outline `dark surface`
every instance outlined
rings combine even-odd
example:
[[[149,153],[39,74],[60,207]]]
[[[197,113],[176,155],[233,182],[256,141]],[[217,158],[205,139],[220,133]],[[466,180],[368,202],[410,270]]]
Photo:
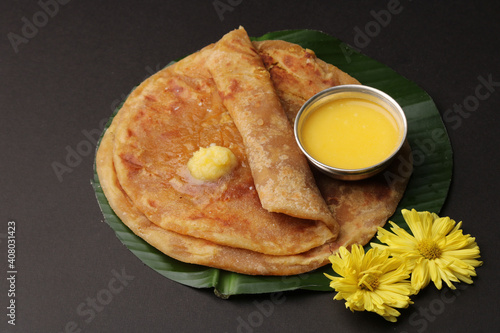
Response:
[[[500,329],[498,310],[500,293],[498,254],[499,223],[497,211],[499,148],[500,67],[498,59],[500,45],[499,2],[476,3],[401,1],[392,15],[379,25],[375,18],[380,11],[390,9],[393,1],[306,1],[300,2],[221,0],[233,5],[219,16],[212,1],[60,1],[68,4],[47,7],[52,16],[41,14],[43,3],[54,3],[50,0],[38,2],[5,0],[0,3],[0,153],[0,255],[2,259],[0,276],[0,332],[375,332],[491,332]],[[331,300],[335,293],[298,291],[278,295],[238,296],[225,301],[215,297],[212,290],[198,290],[172,282],[141,263],[116,237],[111,228],[104,222],[91,186],[94,147],[92,142],[115,106],[133,86],[174,59],[195,51],[242,24],[252,36],[259,36],[269,31],[305,28],[322,30],[357,48],[421,86],[434,100],[444,118],[454,151],[454,175],[449,195],[441,214],[463,221],[464,231],[476,237],[484,262],[473,285],[457,284],[457,291],[428,287],[414,298],[415,304],[406,309],[394,325],[371,313],[352,313],[344,308],[344,302]],[[8,325],[7,242],[7,222],[16,221],[16,326]],[[84,153],[72,160],[68,171],[58,177],[52,167],[54,161],[66,165],[67,152],[78,148]],[[378,26],[368,41],[357,38],[358,31]],[[479,88],[482,78],[494,82],[489,91]],[[14,33],[24,40],[16,46],[10,40]],[[39,23],[35,31],[25,27],[27,21]],[[128,278],[119,283],[116,274]]]

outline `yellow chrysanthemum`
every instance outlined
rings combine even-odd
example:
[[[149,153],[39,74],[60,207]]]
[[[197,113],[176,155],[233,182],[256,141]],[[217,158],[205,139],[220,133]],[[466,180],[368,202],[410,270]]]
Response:
[[[389,252],[385,250],[371,249],[365,253],[363,247],[357,245],[353,245],[350,253],[345,247],[341,247],[338,253],[329,257],[333,269],[340,277],[325,275],[332,280],[329,285],[338,292],[335,296],[335,300],[346,299],[346,307],[353,311],[371,311],[383,316],[386,320],[395,322],[400,313],[394,308],[406,308],[412,303],[409,297],[413,292],[410,284],[408,271],[400,258],[389,258]]]
[[[401,211],[413,235],[391,222],[391,232],[382,228],[378,229],[377,237],[384,245],[374,243],[370,244],[375,247],[389,250],[391,255],[401,257],[407,261],[408,268],[412,270],[411,277],[411,283],[416,292],[429,284],[432,279],[437,288],[442,289],[442,280],[452,289],[456,289],[452,282],[461,282],[472,283],[471,277],[476,276],[475,267],[481,266],[482,262],[477,260],[480,256],[480,252],[474,238],[469,235],[463,235],[461,228],[462,222],[457,223],[448,217],[440,217],[434,213],[424,212],[418,212],[414,209],[410,211],[405,209]]]

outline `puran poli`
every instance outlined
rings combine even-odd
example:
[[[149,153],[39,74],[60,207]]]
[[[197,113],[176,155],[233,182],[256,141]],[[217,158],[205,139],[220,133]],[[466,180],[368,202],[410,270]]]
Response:
[[[123,190],[117,178],[113,162],[113,149],[116,126],[119,122],[120,113],[103,136],[96,158],[96,167],[99,174],[100,183],[110,205],[119,218],[137,235],[159,250],[173,258],[184,262],[203,265],[251,275],[293,275],[310,271],[325,264],[329,254],[336,250],[335,244],[329,242],[304,253],[293,255],[273,256],[238,248],[221,245],[198,238],[179,234],[162,228],[153,223],[141,212],[135,207],[133,203]]]
[[[329,242],[305,253],[286,256],[274,256],[241,249],[224,246],[197,238],[183,235],[160,228],[149,220],[134,206],[121,187],[115,173],[112,154],[115,128],[113,124],[106,132],[101,142],[96,159],[97,169],[99,173],[101,186],[112,208],[119,218],[137,235],[159,250],[173,258],[189,263],[204,265],[250,275],[291,275],[304,273],[322,266],[328,262],[327,257],[342,245],[347,246],[354,243],[365,243],[372,237],[379,222],[381,216],[375,217],[367,223],[363,223],[363,216],[353,221],[351,216],[345,216],[347,211],[355,212],[355,208],[349,211],[348,204],[343,203],[338,207],[346,207],[339,210],[342,239],[335,242]],[[339,194],[343,199],[351,204],[355,203],[362,191],[358,191],[358,196],[353,192]],[[381,199],[374,196],[370,200]],[[345,187],[349,184],[340,184]],[[374,183],[373,187],[378,188]],[[332,196],[333,201],[336,196]],[[397,167],[396,163],[393,167]]]
[[[142,84],[129,97],[120,111],[124,114],[117,129],[114,144],[114,164],[119,182],[136,207],[154,223],[162,228],[178,233],[207,240],[219,244],[274,255],[286,255],[305,252],[336,237],[323,222],[299,219],[285,214],[270,213],[262,207],[257,194],[240,134],[222,103],[213,81],[204,66],[212,48],[207,48],[161,71]],[[213,182],[196,181],[187,171],[187,162],[196,150],[214,144],[232,149],[240,164],[228,175]]]
[[[317,182],[329,206],[341,225],[340,239],[332,243],[332,235],[326,227],[320,233],[314,222],[291,218],[284,218],[283,223],[297,221],[297,225],[310,227],[315,231],[311,237],[322,239],[307,250],[299,252],[283,248],[281,255],[268,254],[230,245],[225,245],[202,238],[183,234],[183,224],[179,223],[177,232],[163,227],[161,219],[162,213],[154,209],[140,210],[141,205],[153,204],[143,198],[140,191],[150,191],[153,202],[167,205],[161,209],[177,209],[160,200],[160,196],[169,186],[175,190],[168,198],[174,200],[180,212],[190,205],[185,201],[177,202],[177,197],[197,198],[195,203],[204,209],[211,206],[214,197],[207,198],[206,193],[217,193],[217,200],[224,200],[218,209],[231,209],[242,203],[239,196],[243,195],[246,200],[258,200],[241,139],[238,132],[226,110],[210,111],[208,116],[195,106],[199,104],[215,106],[219,103],[217,91],[211,90],[213,86],[210,75],[202,65],[213,46],[209,46],[186,60],[159,72],[135,90],[118,114],[102,140],[97,157],[97,171],[105,194],[116,213],[132,231],[166,254],[182,261],[210,266],[247,274],[278,275],[296,274],[312,270],[327,263],[327,257],[341,245],[349,245],[358,240],[369,239],[374,235],[377,225],[382,225],[393,212],[404,190],[380,178],[372,183],[359,183],[356,189],[351,188],[352,183],[336,183],[317,175]],[[182,184],[190,176],[178,167],[191,156],[179,157],[179,153],[188,155],[197,148],[189,146],[191,140],[182,140],[176,126],[178,121],[203,123],[185,131],[191,135],[197,135],[196,143],[201,147],[214,143],[228,146],[240,159],[239,171],[200,191],[197,183]],[[157,131],[165,141],[148,145],[132,140],[128,143],[141,154],[134,156],[127,150],[116,149],[116,136],[133,134],[141,129],[148,135]],[[125,191],[115,169],[114,160],[127,165],[121,171],[127,174],[142,173],[142,186],[133,198]],[[289,237],[286,233],[275,237],[290,248],[300,245],[305,239]],[[133,123],[142,120],[142,126],[132,127],[130,133],[121,126],[122,119]],[[286,103],[282,96],[293,96],[292,91],[282,87],[276,91],[285,107]],[[246,213],[239,210],[232,216],[241,220],[227,220],[226,223],[239,223],[249,217],[237,215]],[[237,189],[229,189],[230,179],[235,176],[240,177]],[[161,161],[162,167],[148,174],[153,161]],[[163,112],[171,112],[175,117],[157,119],[157,115]],[[275,216],[268,221],[284,214],[270,213],[261,208],[262,216]],[[174,175],[173,181],[164,184],[161,177]],[[169,152],[164,150],[166,142],[176,142]],[[362,216],[368,216],[364,212],[371,209],[372,213],[370,221],[365,221]],[[266,233],[276,227],[267,225],[261,232]],[[299,99],[289,97],[290,103],[300,104]],[[380,204],[374,205],[372,200],[380,200],[384,208],[382,212]],[[323,82],[322,74],[312,81]],[[161,96],[166,87],[169,98]],[[403,174],[403,179],[407,181],[409,174]],[[254,242],[266,241],[264,236]],[[214,133],[218,133],[217,139],[213,143]],[[134,116],[130,116],[131,109],[136,111]],[[291,108],[284,107],[288,115]],[[150,112],[150,119],[146,117],[146,111]],[[399,170],[395,161],[394,170]],[[169,127],[169,121],[176,121]],[[168,104],[173,107],[168,111]],[[232,225],[236,231],[238,226]]]
[[[242,137],[254,182],[261,204],[267,211],[282,213],[304,219],[320,220],[328,226],[334,235],[338,235],[339,228],[317,187],[305,157],[296,144],[292,128],[273,86],[270,75],[244,29],[240,28],[227,34],[215,45],[207,62],[207,66],[214,80],[224,105],[229,112]]]

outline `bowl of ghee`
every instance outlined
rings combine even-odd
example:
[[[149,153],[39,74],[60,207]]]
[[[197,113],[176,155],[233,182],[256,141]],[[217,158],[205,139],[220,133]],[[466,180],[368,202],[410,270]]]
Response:
[[[300,148],[312,164],[321,171],[334,178],[345,180],[357,180],[370,177],[378,173],[387,167],[401,148],[407,136],[407,122],[404,112],[398,103],[386,93],[372,87],[361,85],[343,85],[326,89],[310,98],[299,111],[295,119],[294,130],[296,140]]]

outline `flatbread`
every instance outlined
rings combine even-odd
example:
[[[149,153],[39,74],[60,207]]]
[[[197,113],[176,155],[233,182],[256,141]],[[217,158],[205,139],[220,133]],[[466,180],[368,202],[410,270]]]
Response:
[[[220,98],[214,83],[204,65],[211,51],[209,47],[161,71],[139,86],[138,90],[129,97],[120,111],[125,115],[117,129],[114,144],[114,163],[119,182],[136,207],[154,223],[160,227],[177,233],[199,238],[223,245],[274,255],[285,255],[301,253],[323,244],[336,237],[323,222],[296,218],[285,214],[270,213],[262,207],[252,177],[241,136]],[[187,162],[194,152],[213,143],[231,149],[240,163],[231,173],[213,182],[203,182],[192,178],[187,168]]]
[[[341,224],[340,238],[334,242],[328,242],[305,253],[295,255],[281,256],[266,255],[261,253],[216,244],[205,240],[175,233],[159,227],[151,221],[135,207],[121,187],[117,179],[113,163],[113,148],[116,120],[106,132],[101,142],[96,158],[96,167],[98,171],[101,187],[113,210],[117,215],[134,233],[165,254],[175,259],[188,263],[198,264],[250,275],[292,275],[304,273],[315,269],[328,263],[328,256],[337,251],[340,246],[349,246],[356,243],[364,244],[372,238],[380,221],[380,216],[373,215],[373,208],[370,219],[364,220],[369,212],[354,218],[349,214],[356,213],[355,204],[364,191],[357,190],[351,192],[344,187],[350,183],[340,184],[344,186],[336,196],[332,193],[331,200],[342,198],[343,202],[332,205],[339,207],[337,215]],[[371,185],[375,190],[373,195],[361,199],[365,201],[381,200],[385,198],[376,195],[380,190],[376,190],[378,181]],[[391,168],[398,168],[396,162]],[[336,191],[333,182],[331,190]]]
[[[167,255],[182,261],[253,275],[291,275],[310,271],[328,263],[328,256],[342,246],[349,246],[354,243],[365,244],[395,211],[411,174],[400,167],[401,161],[408,161],[410,157],[410,146],[405,146],[387,172],[364,181],[346,182],[331,179],[319,173],[314,173],[316,183],[334,218],[341,225],[338,239],[323,222],[270,212],[262,207],[252,176],[243,139],[224,104],[211,74],[205,65],[215,46],[210,45],[179,62],[153,75],[132,92],[103,137],[96,156],[96,168],[103,191],[116,214],[134,233]],[[316,58],[313,53],[293,44],[279,41],[253,42],[270,74],[277,95],[290,122],[307,97],[326,85],[347,82],[346,74]],[[231,149],[238,159],[238,166],[229,174],[214,182],[200,182],[191,177],[186,167],[187,161],[199,147],[206,147],[213,143]],[[310,65],[321,70],[307,72]],[[294,49],[287,54],[286,47]]]
[[[337,249],[334,244],[328,242],[307,252],[295,255],[278,256],[268,255],[243,249],[221,245],[198,238],[183,235],[159,227],[153,223],[140,211],[135,207],[133,202],[122,189],[117,177],[113,162],[113,150],[116,128],[121,118],[119,113],[115,118],[112,125],[108,129],[102,139],[96,157],[96,167],[102,189],[111,207],[118,217],[137,235],[162,252],[173,258],[184,262],[203,265],[250,275],[293,275],[310,271],[327,263],[327,257]]]
[[[273,86],[270,75],[244,29],[240,28],[225,35],[215,46],[206,64],[215,82],[223,103],[228,110],[242,138],[254,182],[262,207],[271,212],[277,212],[304,219],[319,220],[326,224],[337,237],[339,228],[318,189],[305,157],[296,144],[292,128]]]

